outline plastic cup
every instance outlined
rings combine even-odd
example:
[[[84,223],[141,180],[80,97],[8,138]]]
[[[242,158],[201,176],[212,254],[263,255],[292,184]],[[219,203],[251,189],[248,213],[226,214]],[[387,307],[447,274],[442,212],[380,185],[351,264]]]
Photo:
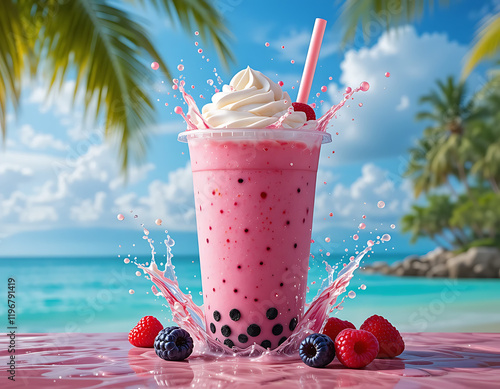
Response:
[[[182,132],[178,140],[188,143],[192,165],[205,318],[207,331],[213,338],[229,346],[244,348],[256,343],[266,348],[276,348],[291,334],[304,312],[309,261],[316,178],[321,144],[331,142],[330,134],[316,130],[270,129],[212,129]]]

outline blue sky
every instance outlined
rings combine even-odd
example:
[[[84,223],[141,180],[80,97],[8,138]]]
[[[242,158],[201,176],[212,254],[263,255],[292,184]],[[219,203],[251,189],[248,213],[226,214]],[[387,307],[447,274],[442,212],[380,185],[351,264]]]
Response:
[[[227,70],[221,66],[212,48],[203,44],[201,38],[172,25],[167,17],[148,10],[137,15],[148,25],[156,45],[165,58],[175,77],[184,76],[201,107],[214,92],[206,80],[213,79],[217,85],[214,67],[224,83],[228,83],[232,75],[248,65],[261,71],[275,81],[284,80],[284,88],[295,98],[314,18],[327,18],[328,23],[309,103],[317,102],[319,113],[341,99],[341,90],[367,80],[371,85],[369,93],[357,94],[350,107],[343,110],[331,129],[334,141],[323,148],[319,172],[313,236],[318,243],[329,237],[330,243],[322,243],[322,247],[335,253],[354,248],[352,237],[362,220],[368,225],[359,242],[366,242],[366,238],[388,232],[394,237],[386,247],[393,253],[424,252],[432,248],[432,243],[424,241],[412,247],[398,229],[400,219],[413,202],[411,184],[401,176],[407,161],[407,149],[422,132],[424,124],[414,122],[413,117],[419,109],[418,98],[432,88],[436,79],[458,74],[477,25],[481,19],[499,7],[499,1],[455,2],[451,8],[427,13],[420,22],[383,32],[376,23],[370,27],[375,34],[369,44],[358,38],[353,46],[345,50],[339,49],[338,2],[218,0],[217,4],[234,38],[230,43],[237,61]],[[156,82],[150,89],[158,108],[157,124],[151,128],[148,153],[144,163],[131,166],[129,183],[125,185],[120,177],[115,150],[110,144],[102,141],[102,126],[83,126],[81,106],[71,107],[69,95],[73,80],[67,79],[60,94],[48,96],[42,78],[24,88],[21,112],[16,119],[12,113],[8,118],[9,130],[5,147],[0,153],[0,256],[14,255],[21,256],[115,255],[120,244],[134,252],[146,252],[139,224],[144,223],[159,238],[166,227],[177,242],[176,254],[196,253],[194,204],[187,146],[176,141],[177,135],[185,126],[172,109],[182,103],[171,88],[171,81],[155,71]],[[470,91],[477,89],[485,81],[485,66],[481,66],[469,79]],[[156,217],[164,221],[162,228],[154,226]],[[376,205],[379,200],[385,201],[386,207],[379,210]],[[124,223],[116,220],[118,212],[126,216]],[[329,91],[315,96],[325,84]],[[149,66],[153,58],[144,58],[144,66]],[[175,68],[182,62],[185,71],[180,72]]]

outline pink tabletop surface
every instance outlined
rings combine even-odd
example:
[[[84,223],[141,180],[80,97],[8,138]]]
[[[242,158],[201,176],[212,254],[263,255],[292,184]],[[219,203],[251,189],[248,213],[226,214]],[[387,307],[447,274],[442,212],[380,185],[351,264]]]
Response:
[[[19,334],[16,339],[16,382],[7,379],[6,362],[8,357],[6,335],[1,336],[1,355],[0,387],[59,388],[117,388],[190,387],[249,388],[257,386],[299,388],[370,388],[374,387],[431,388],[500,388],[500,333],[409,333],[403,334],[407,349],[400,357],[390,360],[376,360],[364,369],[346,369],[335,359],[328,367],[321,369],[310,368],[300,361],[285,363],[268,364],[233,358],[220,360],[195,355],[183,362],[166,362],[157,357],[152,349],[134,348],[129,344],[125,333],[55,334]]]

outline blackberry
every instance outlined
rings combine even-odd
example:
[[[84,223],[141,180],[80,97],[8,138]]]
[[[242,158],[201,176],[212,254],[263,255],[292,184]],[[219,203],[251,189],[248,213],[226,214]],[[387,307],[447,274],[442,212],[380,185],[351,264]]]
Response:
[[[156,353],[161,359],[172,361],[178,361],[186,359],[193,352],[193,340],[188,332],[175,326],[173,327],[167,327],[160,331],[156,338],[155,337],[154,348]]]

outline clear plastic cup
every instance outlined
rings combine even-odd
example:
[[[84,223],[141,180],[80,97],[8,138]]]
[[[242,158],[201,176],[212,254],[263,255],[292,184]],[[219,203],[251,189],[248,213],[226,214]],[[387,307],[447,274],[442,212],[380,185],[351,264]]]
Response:
[[[177,139],[188,143],[192,165],[202,283],[207,332],[214,338],[229,346],[244,348],[256,343],[266,348],[276,348],[291,334],[304,312],[317,170],[321,144],[331,142],[330,134],[314,130],[274,129],[211,129],[182,132]]]

